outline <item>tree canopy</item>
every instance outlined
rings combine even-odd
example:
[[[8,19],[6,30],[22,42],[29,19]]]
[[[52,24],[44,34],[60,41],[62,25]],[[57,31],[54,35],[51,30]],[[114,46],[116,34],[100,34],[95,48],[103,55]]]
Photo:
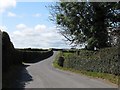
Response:
[[[111,27],[116,28],[120,22],[117,20],[120,20],[120,15],[119,17],[120,9],[119,11],[120,6],[118,2],[96,2],[98,3],[92,2],[59,2],[54,5],[49,6],[51,7],[50,11],[52,16],[51,20],[55,22],[59,28],[60,33],[69,41],[71,42],[71,44],[73,43],[77,45],[79,45],[82,43],[87,43],[87,48],[90,49],[94,49],[94,47],[102,48],[107,46],[108,44],[108,34],[107,27]]]

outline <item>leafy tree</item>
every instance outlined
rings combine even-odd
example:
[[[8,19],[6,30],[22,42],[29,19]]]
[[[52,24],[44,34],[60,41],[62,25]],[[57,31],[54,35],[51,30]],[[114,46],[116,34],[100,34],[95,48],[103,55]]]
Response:
[[[51,10],[51,16],[52,14],[51,20],[55,22],[57,25],[61,34],[69,41],[73,44],[79,45],[82,43],[87,43],[87,48],[90,49],[94,49],[94,47],[102,48],[107,46],[108,36],[108,35],[107,27],[116,27],[117,24],[118,26],[118,20],[119,16],[118,16],[120,11],[118,11],[119,5],[119,3],[115,2],[114,3],[108,2],[96,2],[98,3],[92,2],[59,2],[54,5],[49,6],[51,7],[50,12]]]

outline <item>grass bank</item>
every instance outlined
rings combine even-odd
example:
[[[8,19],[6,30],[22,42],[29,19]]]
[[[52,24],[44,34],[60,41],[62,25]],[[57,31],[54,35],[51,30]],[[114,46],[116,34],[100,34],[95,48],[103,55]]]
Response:
[[[90,63],[87,61],[88,64],[85,64],[85,61],[84,64],[81,64],[87,67],[82,68],[78,65],[79,63],[77,62],[81,60],[80,57],[85,60],[87,59],[92,60],[94,59],[95,60],[100,58],[100,54],[101,56],[103,55],[105,56],[101,58],[105,60],[112,58],[110,59],[116,60],[115,56],[117,53],[115,51],[116,48],[107,48],[103,49],[99,51],[95,52],[93,51],[81,50],[79,54],[80,55],[76,55],[78,56],[71,59],[73,60],[67,60],[69,59],[65,57],[67,57],[72,58],[69,56],[73,56],[76,54],[74,53],[65,52],[61,53],[61,51],[56,57],[56,58],[53,63],[53,66],[56,68],[63,70],[71,71],[79,74],[90,76],[90,77],[104,79],[102,80],[108,81],[110,82],[118,85],[118,75],[107,72],[103,72],[99,71],[101,69],[95,70],[97,71],[91,70],[86,70],[88,69],[87,66],[85,65],[87,65]],[[58,64],[58,60],[61,55],[65,58],[65,59],[63,67],[59,66]],[[112,52],[112,54],[108,55],[108,52],[109,54],[111,50]],[[74,65],[74,63],[78,63],[77,65]],[[71,66],[67,65],[69,64],[73,65]],[[79,58],[79,60],[77,59],[75,58]],[[107,66],[105,62],[104,64]],[[95,67],[93,68],[97,68],[99,67]],[[114,64],[113,61],[112,64]],[[90,65],[89,67],[91,68]],[[110,69],[109,67],[108,69]]]

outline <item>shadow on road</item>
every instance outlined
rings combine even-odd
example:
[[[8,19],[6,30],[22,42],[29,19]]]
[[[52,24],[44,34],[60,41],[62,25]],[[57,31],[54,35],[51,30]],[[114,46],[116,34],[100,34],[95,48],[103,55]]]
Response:
[[[20,90],[24,90],[25,85],[31,81],[33,80],[31,75],[30,75],[26,69],[27,66],[28,68],[28,65],[21,65],[17,66],[13,66],[10,70],[11,71],[7,71],[9,72],[2,74],[5,75],[1,78],[3,78],[2,83],[3,81],[3,90],[5,89],[5,90],[9,88],[11,89]],[[14,67],[14,71],[13,69]]]
[[[3,90],[6,89],[11,88],[9,89],[21,90],[25,90],[25,85],[31,83],[29,82],[33,81],[32,77],[29,73],[26,68],[30,66],[31,65],[25,65],[21,64],[23,65],[16,65],[11,67],[8,72],[2,74],[3,78],[2,76]],[[52,56],[53,55],[53,51],[51,54],[47,55],[43,55],[43,56],[38,58],[34,60],[30,60],[25,62],[26,63],[36,63],[40,61],[44,60]]]
[[[22,89],[20,90],[24,90],[25,85],[29,83],[31,81],[33,81],[32,77],[26,69],[26,67],[29,67],[25,65],[23,66],[21,66],[19,71],[21,72],[17,72],[16,76],[17,78],[13,81],[15,81],[13,85],[13,87],[20,88]]]

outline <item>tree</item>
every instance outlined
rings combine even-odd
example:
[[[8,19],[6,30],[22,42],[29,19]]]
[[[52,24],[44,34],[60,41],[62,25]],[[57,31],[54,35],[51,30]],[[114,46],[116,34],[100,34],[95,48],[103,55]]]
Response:
[[[55,22],[57,25],[61,34],[69,41],[71,42],[71,44],[73,43],[77,45],[79,45],[82,43],[87,43],[87,48],[90,49],[94,49],[94,47],[102,48],[107,46],[108,36],[107,26],[108,27],[113,27],[118,24],[116,23],[119,21],[117,21],[119,17],[117,12],[120,12],[118,11],[117,11],[119,7],[119,3],[115,2],[114,3],[106,2],[96,2],[98,3],[90,2],[59,2],[55,4],[57,5],[52,5],[50,11],[51,9],[51,13],[52,17],[51,20]]]

